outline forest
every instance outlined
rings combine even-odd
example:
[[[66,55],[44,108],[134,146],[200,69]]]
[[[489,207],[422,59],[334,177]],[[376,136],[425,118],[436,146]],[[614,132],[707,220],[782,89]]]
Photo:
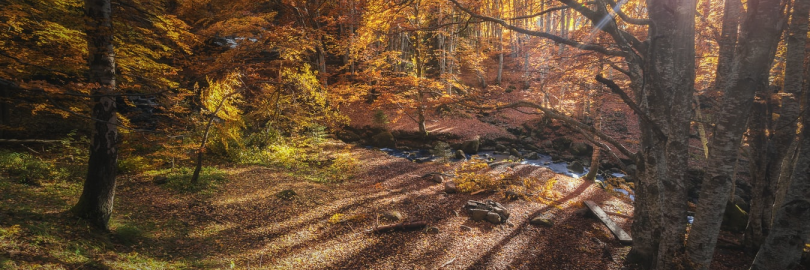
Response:
[[[0,0],[0,269],[763,269],[810,269],[810,46],[807,42],[810,0],[140,0]]]

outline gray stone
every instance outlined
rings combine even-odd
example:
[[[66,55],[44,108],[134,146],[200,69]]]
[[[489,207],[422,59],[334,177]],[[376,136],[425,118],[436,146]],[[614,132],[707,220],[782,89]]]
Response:
[[[495,147],[495,151],[498,152],[503,152],[507,151],[507,148],[504,146],[500,144],[497,144]]]
[[[445,192],[449,194],[456,193],[459,191],[455,182],[451,180],[452,181],[449,181],[445,182]]]
[[[536,152],[532,152],[528,155],[527,159],[533,160],[537,160],[540,159],[539,154]]]
[[[508,219],[510,215],[510,213],[504,208],[499,207],[495,207],[494,206],[493,211],[503,217],[504,220]]]
[[[459,159],[466,159],[466,158],[465,154],[463,150],[456,150],[454,154],[454,158]]]
[[[397,221],[402,220],[405,216],[400,212],[396,210],[390,210],[392,211],[387,211],[383,213],[381,217],[386,220],[393,221]]]
[[[443,183],[444,179],[442,175],[438,174],[434,174],[431,178],[430,176],[431,181],[435,182],[436,183]]]
[[[584,171],[584,166],[578,161],[573,161],[568,165],[568,169],[573,172],[579,174],[583,173]]]
[[[494,224],[500,224],[501,222],[501,217],[498,213],[492,212],[488,212],[486,216],[486,220]]]
[[[517,149],[513,148],[512,147],[509,151],[510,155],[514,156],[522,160],[523,156]]]
[[[487,217],[489,211],[480,209],[474,209],[470,210],[472,220],[476,221],[480,221]]]
[[[374,146],[379,147],[385,147],[392,148],[396,147],[396,141],[392,133],[387,131],[382,132],[372,137],[372,142]]]
[[[583,142],[577,142],[571,144],[570,152],[576,156],[589,156],[591,155],[593,151],[593,147],[590,145]]]
[[[542,217],[538,216],[539,217],[532,218],[529,223],[533,225],[537,225],[547,227],[552,227],[553,225],[553,221],[546,219]]]
[[[464,153],[472,155],[477,153],[479,149],[480,143],[479,139],[477,137],[476,139],[468,141],[463,142],[461,146],[461,149]]]
[[[564,151],[570,148],[572,141],[569,139],[564,137],[560,137],[553,140],[552,141],[552,148],[553,148],[558,151]]]

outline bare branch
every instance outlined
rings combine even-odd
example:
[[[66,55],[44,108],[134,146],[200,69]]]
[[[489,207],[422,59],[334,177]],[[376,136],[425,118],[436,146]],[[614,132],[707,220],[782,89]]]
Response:
[[[516,32],[548,39],[553,41],[559,43],[584,50],[588,50],[598,52],[607,55],[614,56],[627,57],[628,55],[622,51],[610,50],[604,47],[594,44],[582,43],[544,32],[525,29],[510,24],[503,20],[478,14],[464,7],[455,0],[449,0],[452,2],[460,9],[471,16],[482,20],[496,23],[506,28]]]
[[[628,23],[638,25],[650,25],[651,23],[652,22],[648,19],[642,19],[632,18],[627,15],[621,10],[620,6],[618,6],[614,0],[604,0],[607,1],[612,7],[613,11],[617,13],[622,20]]]
[[[600,75],[596,75],[596,80],[601,83],[608,87],[612,92],[620,96],[623,101],[641,118],[641,120],[650,125],[653,129],[654,133],[662,139],[666,139],[667,137],[656,123],[645,113],[641,109],[617,84],[611,80],[605,78]]]

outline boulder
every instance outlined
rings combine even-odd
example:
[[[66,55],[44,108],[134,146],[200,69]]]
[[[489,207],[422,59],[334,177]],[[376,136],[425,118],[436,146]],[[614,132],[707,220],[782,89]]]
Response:
[[[538,216],[533,218],[532,218],[529,223],[533,225],[535,225],[547,227],[552,227],[553,225],[553,221],[544,218],[540,216]]]
[[[533,160],[537,160],[540,159],[539,154],[536,152],[532,152],[528,155],[527,159]]]
[[[575,142],[577,143],[572,143],[570,149],[569,149],[572,154],[576,156],[590,156],[593,152],[593,147],[590,145],[583,142]]]
[[[485,219],[489,212],[489,211],[481,209],[471,209],[470,212],[471,219],[475,221],[479,221],[484,220],[484,217]]]
[[[563,137],[559,137],[552,140],[552,148],[558,151],[563,151],[568,150],[571,146],[572,141],[570,139]]]
[[[501,224],[505,222],[509,218],[510,214],[506,208],[499,203],[489,200],[485,202],[481,202],[472,200],[469,200],[464,207],[469,213],[472,220],[477,221],[486,220],[494,224]]]
[[[384,147],[388,148],[392,148],[396,147],[396,141],[392,133],[387,131],[383,131],[372,137],[372,143],[374,146],[384,148]]]
[[[435,174],[430,177],[431,181],[432,181],[436,183],[443,183],[444,181],[444,179],[442,175],[438,174]]]
[[[476,139],[467,141],[464,141],[461,145],[461,149],[464,153],[472,155],[477,153],[479,149],[480,143],[479,139],[477,137]]]
[[[512,147],[509,151],[509,154],[518,158],[518,159],[522,159],[523,157],[523,156],[517,149],[513,148]]]
[[[501,144],[497,144],[495,147],[495,151],[499,152],[503,152],[507,151],[507,147]]]
[[[464,151],[462,150],[456,150],[454,154],[454,158],[459,159],[466,159],[466,156]]]
[[[568,165],[568,169],[573,172],[579,174],[580,174],[584,172],[584,168],[583,164],[578,161],[573,161]]]
[[[446,182],[445,183],[445,192],[449,194],[456,193],[458,192],[458,189],[456,183],[453,181],[448,181]]]
[[[492,212],[488,212],[486,218],[487,221],[494,224],[500,224],[501,222],[501,217],[498,213]]]

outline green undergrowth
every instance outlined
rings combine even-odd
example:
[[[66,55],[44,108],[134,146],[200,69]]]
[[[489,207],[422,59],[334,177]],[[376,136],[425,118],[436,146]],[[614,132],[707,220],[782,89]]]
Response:
[[[349,147],[338,147],[332,142],[324,139],[316,140],[304,138],[286,138],[264,147],[254,147],[240,152],[236,161],[241,164],[256,165],[277,168],[288,172],[294,176],[301,176],[310,181],[321,183],[341,183],[352,179],[358,170],[358,160],[351,155]]]
[[[140,254],[132,247],[151,240],[151,233],[159,229],[146,220],[126,217],[132,214],[118,210],[113,215],[108,232],[98,230],[72,215],[69,210],[81,193],[83,184],[79,181],[45,181],[39,186],[33,186],[17,182],[7,178],[0,178],[0,237],[0,269],[175,269],[190,268],[191,261],[167,259],[159,254]]]
[[[185,167],[170,169],[165,169],[148,171],[143,174],[154,178],[166,177],[162,185],[167,188],[174,191],[184,193],[197,193],[205,195],[211,195],[217,191],[223,184],[227,182],[226,173],[218,168],[214,167],[203,166],[197,183],[192,183],[191,179],[194,169],[193,167]]]

